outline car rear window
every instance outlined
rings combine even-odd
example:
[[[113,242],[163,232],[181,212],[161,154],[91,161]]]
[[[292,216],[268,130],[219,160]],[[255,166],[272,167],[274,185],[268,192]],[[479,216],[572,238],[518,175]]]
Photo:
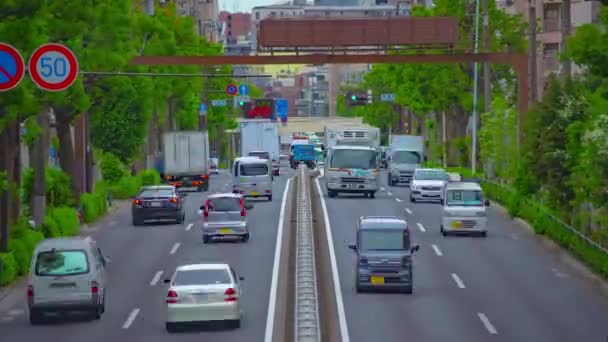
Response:
[[[268,173],[268,168],[267,164],[259,163],[253,163],[251,164],[241,164],[240,167],[240,174],[243,176],[256,176],[267,175]]]
[[[229,197],[222,197],[218,198],[210,198],[208,204],[208,211],[239,211],[241,210],[240,206],[240,202],[239,198]]]
[[[206,285],[223,284],[231,284],[232,282],[231,278],[227,270],[223,269],[220,270],[214,269],[212,270],[186,270],[178,271],[175,277],[174,284],[177,286]]]
[[[35,269],[36,276],[67,276],[72,275],[85,274],[89,272],[89,267],[87,255],[84,250],[64,250],[60,251],[54,251],[42,252],[38,254]]]
[[[156,189],[152,190],[145,190],[141,191],[138,197],[145,198],[172,197],[174,194],[172,189]]]
[[[249,156],[262,158],[263,159],[268,159],[270,158],[270,154],[267,152],[251,152],[250,151]]]
[[[404,230],[363,230],[361,232],[359,244],[362,250],[402,250],[409,249],[410,243],[409,234],[404,234]]]

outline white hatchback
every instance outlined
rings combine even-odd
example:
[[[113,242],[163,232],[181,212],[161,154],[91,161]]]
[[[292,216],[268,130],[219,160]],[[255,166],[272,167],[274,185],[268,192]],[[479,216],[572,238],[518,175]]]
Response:
[[[241,291],[240,282],[244,277],[238,277],[233,269],[228,264],[192,264],[178,267],[171,279],[166,279],[165,282],[170,284],[166,300],[167,304],[167,315],[166,328],[168,332],[177,331],[180,325],[205,322],[212,323],[227,323],[234,328],[239,328],[241,315],[240,302]]]

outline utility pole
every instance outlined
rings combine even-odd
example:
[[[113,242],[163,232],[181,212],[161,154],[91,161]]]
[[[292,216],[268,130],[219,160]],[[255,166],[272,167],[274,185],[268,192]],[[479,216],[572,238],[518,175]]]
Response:
[[[529,23],[530,63],[530,92],[529,103],[530,105],[536,102],[538,97],[537,93],[538,89],[537,74],[537,41],[536,34],[537,29],[536,6],[536,0],[529,0]]]
[[[31,162],[31,167],[35,169],[34,175],[33,194],[31,201],[33,219],[36,227],[38,228],[42,227],[46,214],[46,188],[45,171],[48,165],[49,147],[50,136],[49,138],[51,107],[45,106],[41,112],[37,117],[37,124],[41,127],[42,131],[37,140],[32,148],[34,149],[33,158]]]
[[[484,100],[484,112],[489,112],[491,103],[491,71],[489,62],[483,62],[483,76],[484,84],[483,82]],[[488,0],[482,0],[483,24],[483,40],[484,52],[488,53],[490,49],[490,38],[489,17]]]
[[[566,40],[570,33],[571,19],[571,0],[562,0],[561,23],[561,29],[560,54],[565,53],[566,49]],[[562,62],[561,69],[561,75],[564,79],[571,76],[571,60],[566,60]]]
[[[207,114],[209,110],[208,102],[209,95],[210,79],[207,75],[203,79],[204,83],[203,84],[203,88],[201,96],[201,104],[203,104],[207,107],[205,113],[199,111],[199,130],[203,131],[207,131]],[[204,65],[203,68],[203,74],[208,75],[210,69],[208,65]]]
[[[471,170],[473,175],[477,174],[476,173],[477,143],[477,112],[478,88],[478,64],[477,62],[474,63],[473,80],[473,98],[472,121],[472,145]],[[479,1],[481,0],[476,0],[475,26],[474,43],[475,54],[477,54],[479,49],[479,16],[480,6]]]

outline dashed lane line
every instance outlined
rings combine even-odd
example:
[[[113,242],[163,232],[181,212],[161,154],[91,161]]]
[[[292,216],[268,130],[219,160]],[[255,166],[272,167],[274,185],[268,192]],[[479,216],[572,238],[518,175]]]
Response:
[[[193,223],[190,223],[190,225],[189,223],[185,229],[187,231],[188,231],[193,227]]]
[[[161,270],[156,273],[150,283],[150,286],[156,286],[160,279],[163,273],[163,271]]]
[[[465,287],[464,283],[462,281],[457,274],[453,273],[451,275],[454,280],[459,288],[464,289]]]
[[[437,245],[433,244],[432,247],[435,252],[438,256],[443,256],[443,253],[442,252]]]
[[[122,327],[124,329],[129,329],[130,327],[133,323],[140,311],[140,309],[138,308],[136,308],[132,310]]]
[[[491,334],[496,335],[497,333],[497,331],[490,321],[484,313],[479,313],[477,314],[480,319],[488,332]]]
[[[179,243],[175,243],[172,248],[170,252],[171,255],[175,254],[177,251],[181,244],[178,242]]]
[[[405,211],[409,214],[410,214],[411,216],[412,212],[409,208],[405,208]]]
[[[402,200],[398,198],[396,198],[394,199],[398,202],[402,202]]]
[[[388,191],[390,192],[387,192],[388,197],[389,196],[392,196],[393,195],[392,192]]]
[[[416,223],[417,226],[421,232],[426,232],[426,230],[422,224],[420,223]]]

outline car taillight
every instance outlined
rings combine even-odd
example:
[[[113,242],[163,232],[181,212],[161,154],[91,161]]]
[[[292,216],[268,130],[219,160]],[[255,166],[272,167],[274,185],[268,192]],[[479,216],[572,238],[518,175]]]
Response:
[[[203,179],[207,179],[208,177],[208,176],[206,173],[205,175],[201,175],[202,180]]]
[[[208,217],[209,216],[209,212],[208,210],[210,202],[209,200],[206,200],[204,207],[204,212],[203,210],[204,217]]]
[[[177,203],[178,201],[179,200],[175,197],[172,197],[168,200],[172,203]]]
[[[227,290],[226,288],[225,294],[226,296],[225,301],[229,302],[232,301],[236,301],[237,299],[235,295],[236,295],[236,292],[234,288],[228,288]]]
[[[91,284],[91,292],[93,295],[97,295],[99,291],[98,284],[96,281],[92,281]]]
[[[27,297],[30,298],[34,297],[34,289],[32,285],[29,285],[27,289]]]
[[[167,296],[166,302],[169,303],[177,303],[178,301],[178,296],[177,292],[173,290],[169,290]]]
[[[246,209],[243,207],[241,210],[241,216],[244,217],[246,216]]]
[[[134,199],[133,202],[133,204],[137,205],[141,205],[142,201],[139,199]]]

